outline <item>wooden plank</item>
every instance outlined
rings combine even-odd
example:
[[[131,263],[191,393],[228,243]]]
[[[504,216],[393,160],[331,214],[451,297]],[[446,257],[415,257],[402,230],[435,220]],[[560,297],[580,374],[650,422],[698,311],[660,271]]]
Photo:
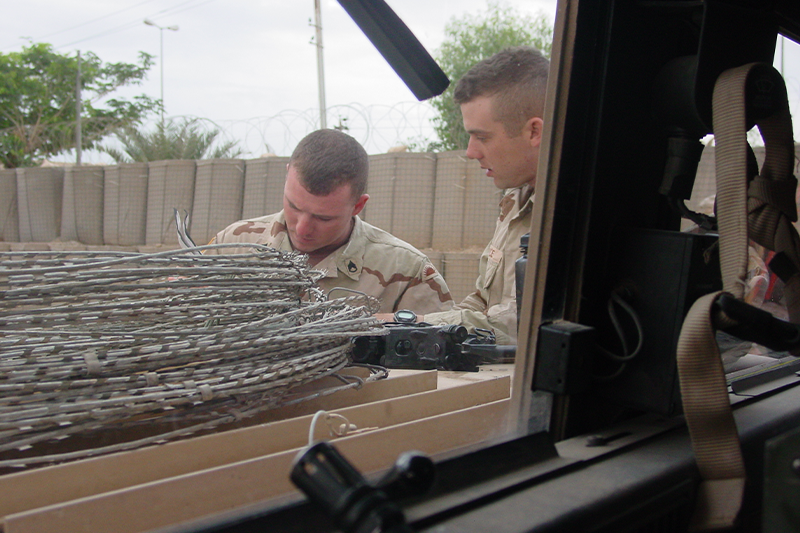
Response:
[[[299,450],[295,449],[215,468],[4,517],[4,533],[49,533],[53,531],[91,531],[95,533],[137,533],[196,519],[286,495],[296,491],[289,478],[289,470]],[[400,453],[413,448],[432,456],[499,437],[504,429],[510,401],[507,399],[334,440],[337,448],[362,472],[368,473],[389,468]]]
[[[304,415],[315,412],[322,407],[338,408],[437,388],[437,376],[435,371],[415,371],[413,375],[405,375],[391,371],[386,379],[364,383],[361,388],[342,389],[343,382],[330,376],[320,378],[303,386],[305,392],[295,393],[300,387],[296,387],[283,399],[298,401],[295,405],[271,409],[243,418],[229,417],[230,422],[219,424],[215,427],[185,434],[183,438],[187,438],[233,430]],[[138,424],[124,425],[97,433],[92,436],[75,435],[62,441],[58,440],[38,443],[30,450],[25,451],[25,455],[38,456],[55,455],[77,451],[95,446],[100,447],[150,438],[156,440],[159,433],[186,428],[192,422],[187,418],[172,424],[158,420],[153,424]],[[364,368],[343,368],[338,374],[356,376],[363,379],[368,377],[369,371]],[[18,459],[23,460],[23,456],[14,455],[14,451],[0,454],[0,459]],[[0,479],[7,474],[14,473],[14,468],[0,468]],[[310,398],[315,393],[321,395],[316,398]]]
[[[460,386],[469,383],[507,377],[512,378],[514,365],[512,364],[495,364],[493,365],[481,365],[479,372],[466,372],[440,371],[438,377],[437,388],[441,389],[453,386]]]
[[[333,376],[326,376],[305,384],[292,388],[292,393],[299,392],[309,392],[333,386],[341,386],[342,382]],[[344,376],[356,376],[363,379],[369,378],[371,374],[368,368],[364,367],[354,367],[350,366],[339,370],[336,374]],[[390,370],[388,377],[393,378],[399,375],[395,372]]]
[[[361,389],[347,389],[331,395],[309,400],[293,405],[267,411],[254,417],[247,424],[264,423],[312,414],[321,409],[338,409],[359,404],[417,393],[426,390],[433,390],[437,388],[437,371],[415,371],[409,374],[397,374],[393,376],[394,371],[390,371],[389,378],[367,384]],[[380,383],[380,387],[373,386],[366,392],[367,385],[372,385]]]
[[[305,445],[312,414],[300,418],[213,434],[154,447],[89,459],[0,477],[0,517],[31,509],[171,477],[299,447]],[[509,379],[495,379],[480,383],[463,382],[464,390],[434,390],[336,410],[359,427],[384,427],[509,397]],[[428,383],[410,374],[393,379],[398,382],[412,380],[422,385]],[[391,380],[367,384],[378,388],[390,384]],[[317,434],[321,438],[322,423]]]

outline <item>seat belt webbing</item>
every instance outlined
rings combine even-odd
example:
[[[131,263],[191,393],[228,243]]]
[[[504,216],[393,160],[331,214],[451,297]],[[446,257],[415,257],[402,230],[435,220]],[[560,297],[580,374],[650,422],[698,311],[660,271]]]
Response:
[[[755,241],[766,247],[784,253],[794,264],[796,272],[800,272],[800,239],[791,223],[797,218],[794,196],[796,182],[791,174],[794,151],[791,122],[784,85],[782,103],[778,112],[757,123],[764,139],[767,156],[761,173],[749,187],[747,182],[746,95],[747,78],[755,68],[773,68],[768,65],[754,63],[723,72],[716,83],[713,99],[713,116],[716,147],[717,213],[723,291],[743,299],[748,261],[748,223]],[[691,525],[692,531],[733,527],[742,502],[746,474],[737,431],[730,404],[724,372],[716,340],[715,327],[732,325],[730,319],[713,307],[721,291],[700,298],[692,307],[685,320],[678,343],[677,360],[685,416],[702,480]],[[795,274],[787,285],[789,314],[800,319],[800,275]]]

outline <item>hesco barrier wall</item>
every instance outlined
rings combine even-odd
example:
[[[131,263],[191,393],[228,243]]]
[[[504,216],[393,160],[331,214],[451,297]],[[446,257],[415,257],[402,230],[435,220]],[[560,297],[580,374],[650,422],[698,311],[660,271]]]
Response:
[[[277,212],[282,208],[282,196],[288,156],[248,160],[166,161],[99,166],[0,169],[0,250],[77,250],[101,247],[146,252],[177,248],[173,208],[190,215],[189,232],[198,244],[206,244],[216,232],[235,221]],[[444,275],[457,301],[474,289],[479,255],[493,234],[501,195],[476,162],[466,159],[464,150],[441,153],[389,153],[370,156],[369,199],[361,218],[398,236],[425,252]],[[707,210],[715,193],[714,146],[703,151],[689,208],[698,211]],[[764,147],[753,149],[760,165],[764,160]]]
[[[104,187],[103,230],[104,244],[108,245],[129,246],[145,243],[148,184],[148,165],[144,163],[131,163],[104,167]]]
[[[174,214],[174,209],[178,209],[183,218],[185,212],[191,216],[193,208],[194,196],[196,184],[196,162],[188,160],[174,160],[170,161],[160,161],[149,163],[146,224],[145,229],[145,245],[166,245],[177,248],[178,244]],[[222,198],[219,203],[225,203]]]
[[[76,241],[92,245],[104,245],[103,227],[104,205],[104,171],[102,167],[94,166],[82,166],[65,168],[60,238],[65,241]]]
[[[20,242],[19,228],[18,199],[17,194],[16,173],[16,169],[0,169],[0,241],[11,242]]]
[[[193,207],[190,223],[190,234],[197,244],[206,244],[222,228],[241,218],[242,214],[245,168],[245,161],[236,159],[217,159],[197,162]]]
[[[62,206],[63,202],[64,170],[59,168],[29,168],[16,170],[16,191],[19,226],[19,241],[24,242],[46,242],[60,238]]]
[[[245,162],[244,195],[242,210],[242,219],[247,219],[277,212],[282,209],[282,203],[284,184],[289,157],[272,157],[263,159],[249,160]]]
[[[0,170],[0,250],[79,250],[105,248],[147,252],[178,248],[173,209],[189,214],[189,233],[198,244],[206,244],[218,230],[237,220],[265,215],[282,210],[282,196],[288,157],[271,157],[252,160],[224,159],[193,161],[180,160],[101,166],[44,167]],[[480,253],[493,234],[501,194],[474,161],[467,160],[464,151],[439,153],[389,153],[370,156],[369,199],[361,218],[396,235],[428,254],[447,280],[457,301],[473,290]]]

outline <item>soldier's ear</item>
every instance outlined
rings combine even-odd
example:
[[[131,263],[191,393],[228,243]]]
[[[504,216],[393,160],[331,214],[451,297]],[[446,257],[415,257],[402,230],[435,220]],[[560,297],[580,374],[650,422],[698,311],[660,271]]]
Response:
[[[538,147],[541,143],[543,131],[543,120],[539,117],[533,117],[525,124],[525,133],[529,138],[532,147]]]
[[[355,204],[353,211],[352,216],[355,216],[360,213],[363,209],[366,203],[369,198],[369,194],[362,194]]]

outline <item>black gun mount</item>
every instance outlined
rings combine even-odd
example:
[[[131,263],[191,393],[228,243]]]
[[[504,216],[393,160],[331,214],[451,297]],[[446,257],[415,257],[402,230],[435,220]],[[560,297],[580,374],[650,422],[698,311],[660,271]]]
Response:
[[[496,346],[494,333],[486,330],[478,330],[476,334],[469,334],[464,326],[451,324],[447,325],[433,325],[426,323],[411,323],[391,322],[386,324],[388,335],[381,337],[356,337],[353,341],[353,360],[357,363],[380,365],[388,368],[463,371],[477,371],[480,364],[504,362],[513,358],[516,346]]]

